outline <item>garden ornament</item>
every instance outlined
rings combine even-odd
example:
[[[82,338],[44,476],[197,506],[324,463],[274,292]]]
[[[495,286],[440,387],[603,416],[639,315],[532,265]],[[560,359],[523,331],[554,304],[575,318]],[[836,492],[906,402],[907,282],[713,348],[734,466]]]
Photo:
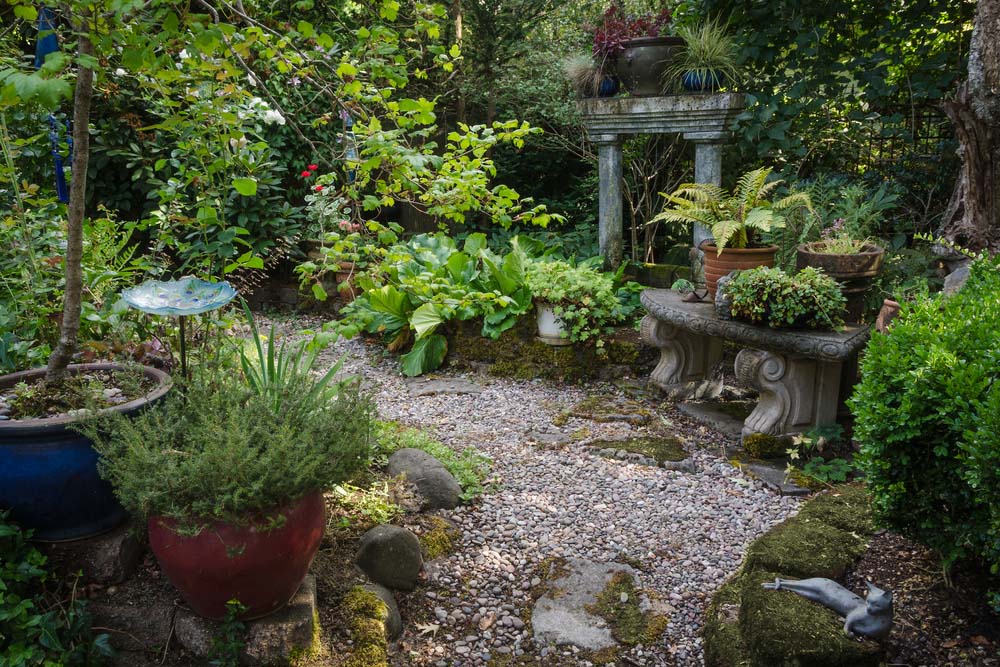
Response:
[[[761,584],[765,589],[778,590],[788,590],[827,607],[845,617],[844,630],[851,638],[860,635],[875,639],[881,639],[887,636],[891,630],[893,622],[893,606],[892,593],[878,588],[867,582],[868,593],[866,600],[828,578],[813,578],[802,580],[789,580],[776,578],[774,582]]]

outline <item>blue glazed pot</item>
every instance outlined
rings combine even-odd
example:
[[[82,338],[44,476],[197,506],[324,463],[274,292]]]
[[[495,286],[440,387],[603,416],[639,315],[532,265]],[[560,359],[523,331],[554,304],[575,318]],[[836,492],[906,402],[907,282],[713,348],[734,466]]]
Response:
[[[690,92],[715,92],[724,85],[726,76],[719,72],[713,70],[707,75],[703,75],[693,72],[688,72],[683,75],[682,82],[684,89]]]
[[[602,79],[597,92],[598,97],[604,98],[616,96],[620,89],[620,81],[615,77],[608,76]]]
[[[90,440],[68,428],[76,420],[72,416],[40,419],[0,421],[0,510],[10,510],[10,518],[23,528],[33,530],[35,541],[60,541],[86,538],[110,530],[123,522],[127,515],[114,495],[110,484],[99,477],[97,469],[98,457]],[[160,385],[144,397],[108,409],[125,414],[134,414],[163,397],[170,388],[170,378],[166,373],[150,367],[143,367],[146,376]],[[6,389],[20,382],[31,383],[44,377],[44,369],[26,371],[0,377],[0,388]],[[70,365],[70,372],[108,370],[120,367],[113,363]]]

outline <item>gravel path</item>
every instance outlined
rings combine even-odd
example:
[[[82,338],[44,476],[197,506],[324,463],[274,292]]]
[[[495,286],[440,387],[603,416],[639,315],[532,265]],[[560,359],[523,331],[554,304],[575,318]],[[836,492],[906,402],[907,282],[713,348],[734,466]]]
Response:
[[[404,603],[405,630],[396,665],[476,666],[507,654],[537,656],[540,664],[551,664],[556,656],[534,647],[522,613],[529,608],[535,565],[548,556],[577,556],[597,561],[624,560],[640,569],[642,586],[665,601],[670,623],[658,645],[633,648],[625,654],[633,665],[702,665],[701,618],[710,595],[738,567],[745,547],[761,533],[796,510],[796,499],[779,497],[729,465],[718,452],[724,436],[689,422],[665,402],[649,402],[659,420],[688,441],[698,472],[676,472],[599,457],[586,448],[587,439],[633,436],[643,429],[624,423],[598,423],[573,417],[558,429],[579,439],[562,447],[542,447],[525,436],[529,431],[554,429],[553,419],[586,396],[620,395],[612,385],[565,387],[537,381],[525,382],[465,375],[484,389],[478,394],[412,397],[399,373],[396,359],[381,360],[362,341],[340,341],[326,355],[348,354],[347,367],[375,387],[380,416],[422,428],[457,449],[472,445],[493,459],[496,488],[474,505],[443,514],[461,526],[464,538],[458,552],[428,564],[425,584]],[[440,626],[436,632],[419,632],[418,621]],[[573,656],[573,648],[560,647],[558,654]],[[591,664],[570,658],[565,664]]]

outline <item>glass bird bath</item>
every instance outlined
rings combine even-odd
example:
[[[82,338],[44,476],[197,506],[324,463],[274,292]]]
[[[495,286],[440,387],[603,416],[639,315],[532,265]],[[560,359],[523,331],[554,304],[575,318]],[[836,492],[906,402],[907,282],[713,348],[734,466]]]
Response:
[[[121,296],[130,306],[148,314],[178,316],[180,328],[179,336],[182,377],[187,378],[186,345],[186,320],[188,316],[200,314],[217,309],[227,304],[237,296],[236,290],[226,281],[214,283],[191,277],[172,281],[163,281],[151,280],[124,291]]]

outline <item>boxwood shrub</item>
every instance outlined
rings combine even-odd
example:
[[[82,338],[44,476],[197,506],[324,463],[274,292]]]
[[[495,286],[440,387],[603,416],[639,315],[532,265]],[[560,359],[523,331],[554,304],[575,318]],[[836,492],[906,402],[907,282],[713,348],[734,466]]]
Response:
[[[940,551],[947,566],[964,557],[987,563],[995,575],[1000,571],[1000,381],[1000,262],[982,258],[973,264],[970,278],[961,292],[906,305],[888,335],[873,337],[861,365],[862,377],[849,404],[856,418],[855,437],[862,447],[857,461],[867,477],[877,516],[883,523]],[[993,594],[993,604],[1000,607],[1000,596]]]

